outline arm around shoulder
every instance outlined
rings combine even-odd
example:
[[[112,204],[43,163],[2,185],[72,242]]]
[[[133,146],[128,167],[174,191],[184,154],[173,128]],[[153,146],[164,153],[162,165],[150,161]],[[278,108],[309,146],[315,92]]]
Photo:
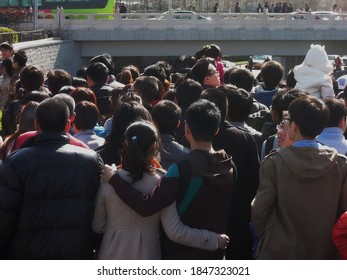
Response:
[[[221,248],[225,249],[229,242],[229,238],[225,235],[223,236],[220,234],[203,229],[190,228],[182,223],[178,214],[176,206],[176,201],[169,206],[161,210],[161,221],[166,234],[173,241],[180,244],[191,247],[212,251],[216,250],[217,248]]]
[[[176,198],[178,187],[178,180],[172,179],[165,176],[160,180],[157,186],[153,189],[151,193],[144,194],[138,191],[130,185],[131,184],[122,179],[120,175],[116,172],[109,181],[110,185],[114,188],[118,196],[131,208],[140,215],[144,217],[153,215],[158,212],[163,208],[171,204]]]

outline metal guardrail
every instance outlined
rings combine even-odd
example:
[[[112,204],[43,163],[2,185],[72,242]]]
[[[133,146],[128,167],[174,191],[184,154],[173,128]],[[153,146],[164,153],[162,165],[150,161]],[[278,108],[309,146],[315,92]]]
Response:
[[[303,16],[301,15],[285,14],[281,13],[277,14],[237,13],[218,13],[214,14],[208,13],[202,13],[198,15],[193,13],[184,15],[172,13],[164,16],[160,13],[133,13],[118,15],[120,14],[82,14],[58,13],[56,14],[40,14],[38,21],[39,28],[51,30],[112,30],[120,28],[123,29],[141,29],[145,28],[152,29],[168,29],[172,28],[183,29],[189,29],[193,28],[200,29],[213,29],[217,28],[230,29],[238,29],[242,28],[249,29],[282,29],[286,28],[293,29],[312,29],[323,30],[336,29],[347,30],[347,13],[341,13],[337,15],[320,15],[308,14]]]

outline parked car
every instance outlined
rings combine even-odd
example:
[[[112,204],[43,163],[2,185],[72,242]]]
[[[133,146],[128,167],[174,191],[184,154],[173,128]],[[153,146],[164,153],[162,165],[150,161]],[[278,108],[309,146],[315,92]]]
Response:
[[[301,19],[306,19],[308,14],[308,12],[302,11],[297,11],[289,13],[292,15],[291,18],[292,20]]]
[[[328,20],[340,20],[340,16],[339,18],[338,13],[331,11],[314,11],[312,12],[311,12],[315,19]]]
[[[347,65],[347,53],[346,55],[342,55],[341,58],[342,65]]]
[[[312,15],[314,19],[319,20],[341,20],[340,16],[338,16],[338,13],[330,11],[314,11],[310,13]],[[306,19],[310,17],[309,12],[301,11],[298,11],[290,13],[292,15],[291,18],[292,19]]]
[[[210,17],[206,17],[196,13],[196,12],[191,11],[187,10],[175,9],[176,10],[171,10],[172,18],[176,20],[190,20],[192,19],[194,15],[196,15],[198,20],[211,20],[211,18]],[[166,20],[170,12],[171,11],[166,11],[159,16],[154,19],[158,20]]]

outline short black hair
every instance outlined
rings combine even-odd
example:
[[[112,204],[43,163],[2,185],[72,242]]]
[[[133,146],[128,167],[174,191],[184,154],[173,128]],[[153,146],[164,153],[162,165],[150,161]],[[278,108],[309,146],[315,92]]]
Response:
[[[330,114],[329,120],[326,126],[329,127],[338,127],[340,121],[347,116],[347,109],[344,103],[341,99],[331,98],[328,98],[324,99],[324,104],[328,107]]]
[[[92,130],[98,122],[100,116],[99,111],[97,107],[94,103],[87,101],[82,101],[78,103],[77,102],[75,109],[76,116],[74,120],[75,127],[79,130],[88,130],[86,129]]]
[[[143,102],[144,103],[151,104],[154,100],[158,100],[161,99],[162,89],[162,85],[159,79],[154,76],[139,76],[135,81],[133,85],[133,89],[140,95]]]
[[[103,63],[108,69],[110,74],[113,74],[115,68],[114,65],[111,55],[107,53],[103,53],[103,54],[98,55],[94,57],[90,60],[90,64],[97,62]]]
[[[226,94],[228,101],[228,117],[230,121],[243,122],[247,120],[252,108],[253,104],[253,99],[250,93],[244,89],[235,87],[234,86],[230,86],[226,92]]]
[[[21,70],[20,75],[20,81],[23,87],[27,92],[35,90],[39,90],[42,85],[43,85],[44,81],[44,74],[42,69],[37,66],[33,65],[27,65]]]
[[[95,94],[92,90],[87,87],[76,87],[70,94],[70,95],[74,100],[76,104],[81,101],[89,101],[95,104],[97,104],[97,102]]]
[[[3,49],[13,51],[13,45],[9,42],[5,41],[7,42],[4,42],[0,44],[0,50]]]
[[[200,99],[192,104],[186,111],[186,123],[190,130],[193,138],[197,141],[212,142],[214,136],[218,130],[220,124],[221,118],[221,114],[219,110],[215,104],[209,101],[204,99]]]
[[[42,132],[64,132],[67,122],[69,118],[69,111],[68,107],[65,102],[57,98],[47,98],[41,102],[36,111],[36,119],[39,125]]]
[[[191,75],[193,79],[197,81],[201,84],[203,85],[204,83],[205,77],[209,76],[211,74],[210,72],[209,65],[211,64],[215,66],[215,61],[211,58],[200,58],[192,68],[191,71]]]
[[[163,85],[166,79],[169,80],[169,77],[167,77],[167,73],[165,71],[164,67],[159,64],[153,64],[148,66],[144,69],[143,76],[153,76],[157,78],[161,81],[161,82]]]
[[[72,86],[76,87],[74,88],[81,87],[88,87],[88,83],[85,78],[79,77],[73,77],[72,80]]]
[[[201,97],[201,99],[205,99],[215,104],[218,108],[221,114],[221,123],[222,121],[223,123],[226,118],[228,110],[228,102],[226,94],[224,90],[224,86],[222,86],[218,88],[208,88],[202,92]]]
[[[182,109],[183,113],[191,104],[199,99],[203,90],[202,85],[198,82],[192,79],[188,78],[186,78],[181,81],[176,88],[175,94],[175,98],[178,105]]]
[[[20,67],[24,67],[26,64],[28,60],[28,58],[25,51],[23,50],[19,50],[15,52],[13,56],[13,62],[16,62]]]
[[[277,122],[281,122],[283,118],[283,111],[287,111],[290,103],[295,99],[302,96],[306,96],[310,94],[309,93],[302,89],[296,88],[294,89],[289,89],[291,90],[283,89],[279,90],[272,98],[272,101],[271,110],[274,114],[273,113],[273,117],[275,116],[277,118]]]
[[[161,134],[169,134],[174,135],[180,119],[181,113],[181,109],[174,102],[167,100],[163,100],[159,102],[152,108],[151,113],[153,121]]]
[[[63,86],[68,86],[72,85],[72,76],[66,71],[62,69],[53,69],[48,72],[47,77],[47,84],[48,88],[52,93],[54,95],[58,93]]]
[[[299,129],[302,136],[307,137],[312,139],[319,135],[328,122],[329,118],[329,110],[327,106],[320,100],[310,95],[307,96],[299,97],[294,100],[290,104],[288,109],[290,117],[290,122],[295,122]]]
[[[260,77],[261,75],[262,80],[267,88],[276,88],[279,84],[283,77],[284,73],[284,69],[282,65],[278,62],[272,60],[272,61],[265,62],[261,68]]]
[[[229,83],[239,88],[242,88],[249,92],[251,91],[253,87],[255,82],[255,78],[253,74],[250,70],[246,69],[238,68],[233,68],[229,70],[231,71],[226,71],[224,79],[225,83]]]
[[[88,77],[96,84],[104,84],[107,82],[109,74],[109,71],[105,64],[100,62],[96,62],[94,63],[93,63],[87,68],[86,73],[87,77]]]

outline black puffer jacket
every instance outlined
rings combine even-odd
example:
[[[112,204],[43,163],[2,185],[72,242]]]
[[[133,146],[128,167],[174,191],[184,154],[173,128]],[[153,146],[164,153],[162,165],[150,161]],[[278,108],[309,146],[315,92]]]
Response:
[[[90,259],[92,255],[92,247],[93,235],[91,227],[91,222],[93,215],[93,202],[99,183],[103,163],[101,159],[94,151],[70,145],[67,135],[63,133],[45,133],[37,135],[30,146],[15,152],[6,159],[0,169],[0,257],[11,259]]]

